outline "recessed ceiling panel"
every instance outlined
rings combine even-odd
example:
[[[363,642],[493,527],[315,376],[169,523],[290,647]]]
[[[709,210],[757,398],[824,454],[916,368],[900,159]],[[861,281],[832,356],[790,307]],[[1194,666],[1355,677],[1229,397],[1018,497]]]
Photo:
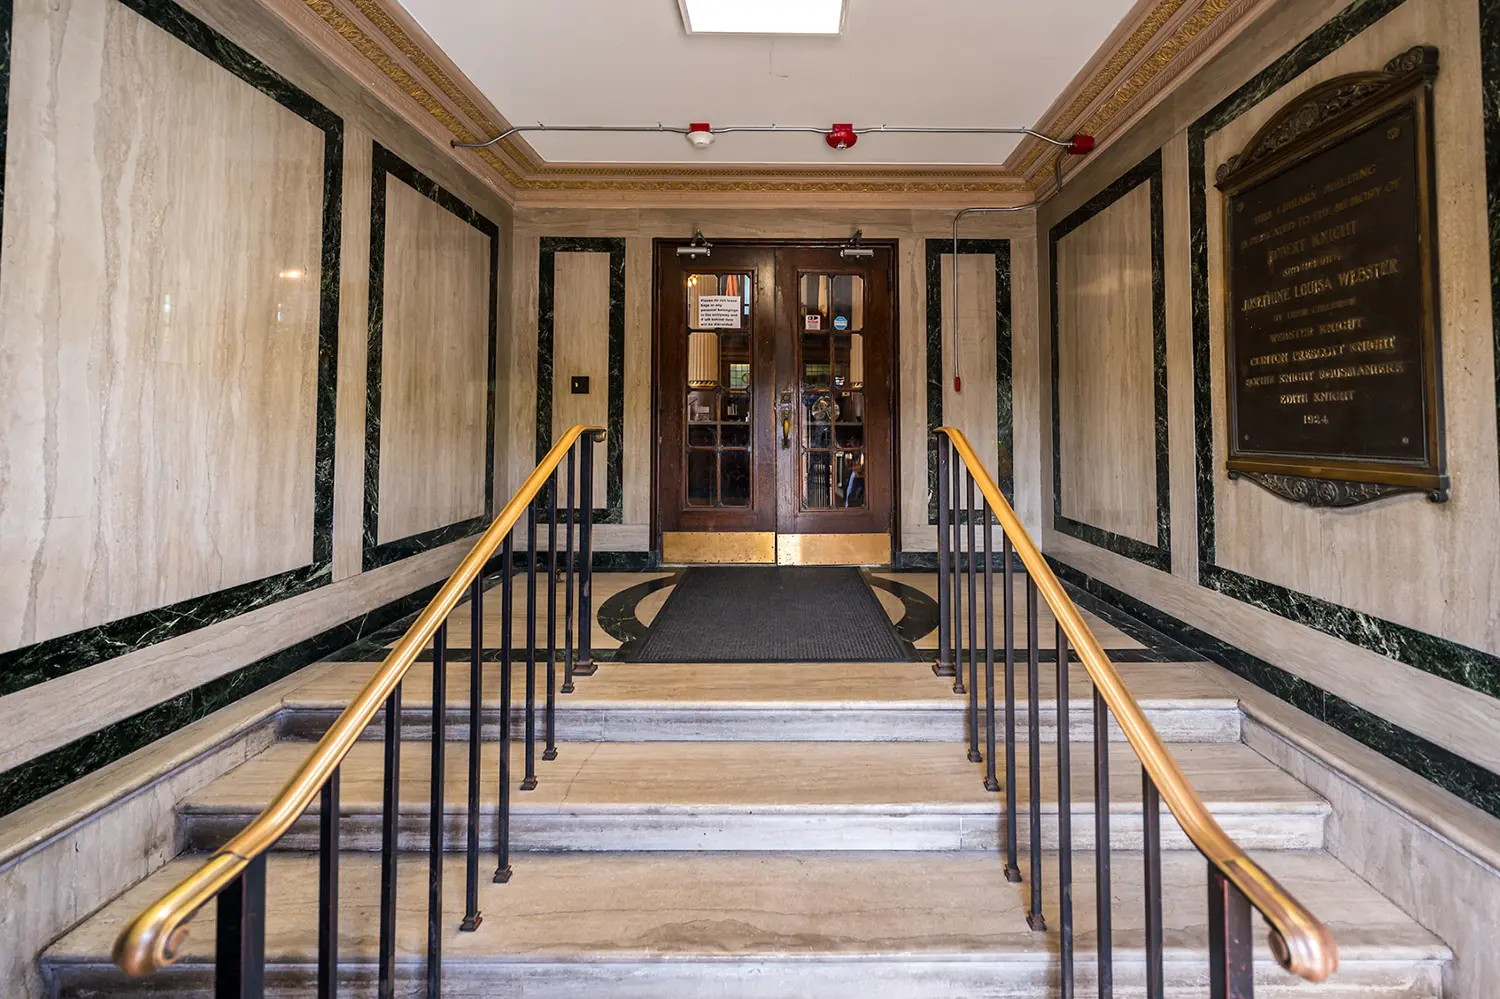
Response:
[[[408,10],[511,123],[630,125],[708,121],[715,126],[756,124],[813,125],[1026,126],[1035,122],[1133,6],[1131,0],[848,0],[842,35],[687,34],[678,0],[402,0]],[[727,134],[701,152],[677,134],[529,133],[524,138],[549,162],[609,163],[999,165],[1016,145],[1016,136],[863,134],[854,148],[836,152],[814,134]]]

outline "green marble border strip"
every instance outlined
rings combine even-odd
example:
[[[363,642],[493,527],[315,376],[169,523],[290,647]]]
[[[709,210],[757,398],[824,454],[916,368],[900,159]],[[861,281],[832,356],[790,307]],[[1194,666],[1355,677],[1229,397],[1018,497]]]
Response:
[[[0,654],[0,697],[199,629],[331,582],[335,428],[344,126],[341,118],[263,63],[169,0],[119,0],[123,5],[324,132],[323,199],[315,444],[312,560],[309,565],[192,598]],[[0,2],[0,97],[8,96],[12,51],[13,2]],[[9,116],[0,122],[0,171],[8,135]],[[0,201],[3,205],[3,177],[0,173]]]
[[[492,519],[494,508],[494,462],[496,419],[496,340],[498,303],[499,226],[376,141],[373,145],[368,332],[368,358],[366,380],[366,456],[364,472],[363,569],[368,570],[462,539],[480,531]],[[399,180],[485,235],[490,240],[486,432],[484,463],[485,513],[480,516],[384,543],[378,542],[381,414],[387,195],[387,176]]]
[[[1500,817],[1500,776],[1297,676],[1218,639],[1048,555],[1049,562],[1062,580],[1144,623],[1180,646],[1188,656],[1212,661],[1435,784],[1491,814]]]
[[[1194,385],[1197,434],[1195,443],[1200,585],[1349,643],[1490,696],[1500,697],[1500,656],[1439,637],[1217,565],[1215,511],[1215,462],[1212,423],[1211,337],[1207,238],[1206,139],[1403,4],[1405,0],[1357,0],[1191,125],[1188,134]],[[1500,10],[1482,0],[1479,4],[1486,113],[1484,125],[1491,242],[1491,286],[1496,294],[1494,326],[1497,369],[1500,365],[1500,122]],[[1500,420],[1500,374],[1497,370],[1497,424]]]
[[[442,583],[434,583],[395,601],[344,622],[320,634],[193,689],[33,759],[0,774],[0,815],[5,815],[107,765],[321,659],[340,660],[337,651],[351,645],[366,646],[373,632],[387,630],[391,639],[402,633],[395,627],[414,617],[436,593]]]
[[[623,522],[623,464],[626,241],[623,237],[585,237],[541,236],[539,251],[539,284],[537,342],[537,398],[535,431],[536,459],[539,464],[552,445],[555,295],[555,255],[559,252],[596,252],[610,254],[606,460],[606,506],[594,510],[594,524],[619,524]],[[559,503],[559,523],[565,523],[572,514]]]
[[[1171,572],[1170,479],[1170,453],[1166,359],[1166,315],[1162,155],[1159,149],[1049,229],[1048,248],[1050,264],[1053,526],[1056,531],[1163,571]],[[1155,464],[1157,504],[1157,542],[1153,545],[1066,517],[1062,512],[1059,341],[1057,247],[1061,239],[1110,207],[1141,184],[1149,183],[1151,239]]]
[[[958,254],[993,254],[995,263],[997,447],[1001,462],[996,471],[997,483],[1008,500],[1014,501],[1013,422],[1013,350],[1010,239],[959,239]],[[944,297],[941,264],[942,256],[953,251],[952,239],[928,238],[925,244],[925,260],[927,308],[927,440],[928,526],[937,525],[937,443],[935,435],[943,421],[944,384],[942,374],[942,308]]]
[[[0,109],[5,109],[7,113],[0,116],[0,218],[3,218],[6,160],[8,136],[8,116],[12,50],[13,21],[14,17],[13,0],[0,0]]]

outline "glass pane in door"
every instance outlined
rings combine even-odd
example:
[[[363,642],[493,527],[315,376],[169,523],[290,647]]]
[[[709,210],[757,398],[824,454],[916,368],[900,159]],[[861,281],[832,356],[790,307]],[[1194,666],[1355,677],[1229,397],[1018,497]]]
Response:
[[[861,275],[806,273],[798,278],[800,331],[798,368],[802,428],[799,459],[800,493],[804,510],[862,509],[866,508],[865,477],[866,434],[863,388],[863,354],[864,281]]]
[[[686,277],[688,360],[686,407],[686,505],[694,508],[751,506],[751,415],[753,360],[750,339],[753,279],[749,273],[694,273]]]

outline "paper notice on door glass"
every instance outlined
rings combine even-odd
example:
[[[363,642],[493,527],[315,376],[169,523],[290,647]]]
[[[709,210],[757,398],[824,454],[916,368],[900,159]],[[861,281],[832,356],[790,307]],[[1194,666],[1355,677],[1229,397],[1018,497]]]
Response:
[[[701,329],[741,329],[743,302],[738,296],[727,295],[704,295],[697,298],[698,316],[694,328]]]

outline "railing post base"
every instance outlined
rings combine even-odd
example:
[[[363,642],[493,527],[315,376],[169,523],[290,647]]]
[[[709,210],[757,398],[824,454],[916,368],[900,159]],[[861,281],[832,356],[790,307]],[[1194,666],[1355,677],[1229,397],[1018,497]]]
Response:
[[[1021,883],[1023,879],[1019,869],[1007,866],[1004,872],[1005,879],[1011,883]]]
[[[932,670],[935,675],[942,677],[952,677],[956,675],[956,668],[954,664],[950,662],[944,662],[940,660],[932,665]]]
[[[460,923],[460,930],[464,932],[473,932],[477,930],[482,923],[482,914],[476,914],[472,918],[466,917]]]
[[[512,875],[512,868],[508,866],[503,868],[497,869],[492,878],[492,883],[499,884],[503,884],[508,883]]]
[[[577,676],[591,676],[595,674],[597,670],[597,665],[593,660],[575,663],[573,672]]]
[[[986,790],[990,792],[998,792],[1002,790],[1002,786],[998,780],[986,777],[984,784]]]
[[[535,790],[538,785],[537,777],[530,777],[523,780],[519,787],[520,791],[528,791]]]
[[[1044,916],[1039,913],[1028,913],[1026,918],[1028,927],[1035,932],[1046,932],[1046,924]],[[1015,880],[1020,881],[1019,872]]]
[[[558,758],[558,750],[555,748],[544,750],[542,757],[543,761],[552,761]]]

